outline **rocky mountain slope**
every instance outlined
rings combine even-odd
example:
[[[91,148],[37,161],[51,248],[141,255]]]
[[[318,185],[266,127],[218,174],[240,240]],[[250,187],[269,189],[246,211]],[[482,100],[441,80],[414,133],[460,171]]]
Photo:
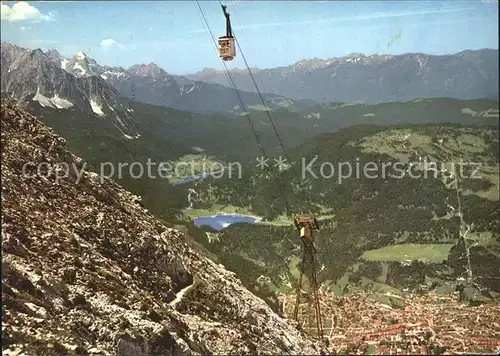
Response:
[[[66,58],[62,56],[55,50],[51,50],[44,53],[38,49],[38,55],[43,56],[46,61],[70,74],[76,78],[81,79],[97,77],[109,84],[118,91],[120,96],[151,104],[202,113],[221,113],[235,115],[243,113],[238,103],[237,97],[233,89],[220,85],[180,79],[181,83],[177,83],[178,76],[174,77],[154,63],[134,65],[127,69],[120,67],[111,67],[98,64],[94,59],[80,51],[72,58]],[[294,110],[302,110],[315,104],[315,101],[299,99],[293,100],[274,94],[263,94],[264,101],[271,110],[283,108]],[[31,51],[3,42],[2,47],[2,53],[6,53],[3,60],[7,69],[11,68],[18,56]],[[258,93],[240,91],[239,94],[247,111],[262,111],[264,107]],[[8,79],[16,78],[20,80],[31,79],[12,75]],[[43,68],[36,64],[38,72],[44,72],[47,65]],[[2,82],[2,92],[9,84]],[[8,74],[2,72],[2,78]]]
[[[261,92],[285,96],[294,99],[309,99],[321,102],[347,102],[376,103],[392,101],[405,101],[421,98],[451,97],[459,99],[498,98],[498,83],[499,79],[498,60],[498,50],[485,49],[481,50],[467,50],[459,53],[447,55],[431,55],[420,53],[410,53],[398,55],[373,55],[353,54],[343,57],[324,60],[318,59],[302,60],[290,66],[267,69],[254,69],[253,74]],[[206,69],[186,77],[192,80],[199,80],[229,86],[224,72]],[[236,70],[232,74],[237,87],[246,91],[256,91],[248,71]]]
[[[31,354],[115,354],[119,355],[264,353],[297,354],[312,354],[311,343],[289,324],[272,312],[267,305],[244,288],[231,272],[201,256],[188,245],[182,233],[166,227],[140,206],[139,200],[112,181],[102,180],[96,173],[81,171],[84,161],[70,153],[65,146],[65,141],[31,115],[2,100],[1,110],[3,279],[2,288],[2,348],[4,354],[26,353]],[[64,178],[65,168],[69,174]]]

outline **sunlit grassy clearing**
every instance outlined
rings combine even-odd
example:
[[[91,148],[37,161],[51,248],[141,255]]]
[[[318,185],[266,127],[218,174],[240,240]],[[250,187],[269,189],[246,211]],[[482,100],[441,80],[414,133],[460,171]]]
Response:
[[[403,244],[399,245],[389,246],[380,249],[365,251],[361,257],[362,258],[369,261],[392,261],[415,260],[431,263],[438,263],[447,259],[450,250],[453,244]]]

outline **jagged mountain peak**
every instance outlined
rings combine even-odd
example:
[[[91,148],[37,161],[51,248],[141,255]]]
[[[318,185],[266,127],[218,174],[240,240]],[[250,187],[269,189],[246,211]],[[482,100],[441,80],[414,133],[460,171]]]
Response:
[[[373,54],[368,57],[375,60],[385,60],[390,59],[394,57],[394,55],[386,54]]]
[[[226,76],[225,70],[223,69],[209,68],[205,67],[198,72],[191,74],[187,74],[183,77],[196,81],[198,80],[210,82],[212,78],[219,76]],[[232,73],[243,74],[248,74],[248,68],[232,68],[227,70]],[[252,73],[257,73],[262,69],[255,67],[251,67],[250,69]]]
[[[358,52],[352,52],[354,53],[350,53],[345,56],[345,57],[350,58],[356,57],[354,58],[362,57],[366,57],[366,55],[362,53]]]
[[[73,58],[74,59],[75,59],[78,61],[88,63],[91,65],[97,65],[97,61],[93,58],[88,55],[82,51],[78,51]]]
[[[60,66],[64,58],[58,51],[54,49],[49,49],[45,54],[49,59]]]
[[[16,49],[24,51],[28,51],[28,49],[24,48],[14,44],[8,42],[2,41],[1,44],[0,49],[1,47],[2,51],[10,50],[14,50]]]
[[[45,55],[43,51],[41,49],[37,48],[38,49],[35,49],[30,52],[30,56],[33,57],[40,57]]]
[[[213,68],[209,68],[205,67],[204,68],[197,72],[197,74],[208,74],[221,73],[224,71]]]
[[[51,55],[55,56],[62,57],[58,50],[54,49],[49,49],[46,53],[47,55]]]
[[[133,75],[144,77],[150,77],[156,79],[169,77],[169,74],[163,69],[153,62],[147,64],[137,64],[132,66],[127,70]]]
[[[333,63],[336,59],[335,58],[329,59],[312,58],[313,59],[303,59],[295,63],[291,68],[292,72],[295,69],[303,69],[312,70],[314,69],[326,67]]]
[[[143,63],[132,65],[129,69],[129,70],[136,69],[145,69],[159,71],[163,71],[163,69],[155,63],[153,62],[148,63],[150,64]]]
[[[75,58],[82,60],[88,57],[83,51],[79,51],[75,54]]]
[[[100,74],[103,70],[101,66],[99,66],[95,60],[87,55],[82,51],[78,51],[72,59],[65,61],[64,69],[70,73],[78,77],[89,76],[95,76]]]

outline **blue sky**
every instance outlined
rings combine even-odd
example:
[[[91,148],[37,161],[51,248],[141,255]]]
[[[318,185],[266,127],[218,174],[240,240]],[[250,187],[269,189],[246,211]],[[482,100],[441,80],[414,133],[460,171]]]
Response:
[[[337,57],[356,52],[367,54],[418,52],[437,54],[455,53],[465,49],[498,48],[498,2],[489,0],[449,1],[370,1],[348,2],[292,1],[231,1],[224,1],[231,15],[234,32],[251,67],[267,68],[290,65],[302,59]],[[20,4],[13,2],[2,2],[1,40],[30,48],[56,49],[65,56],[71,56],[81,49],[102,64],[128,67],[134,64],[154,62],[172,74],[187,74],[206,68],[223,69],[203,22],[195,1],[163,1],[94,2],[77,1],[63,2],[31,2]],[[199,1],[214,35],[218,37],[225,34],[225,20],[218,1]],[[245,68],[240,54],[228,67]]]

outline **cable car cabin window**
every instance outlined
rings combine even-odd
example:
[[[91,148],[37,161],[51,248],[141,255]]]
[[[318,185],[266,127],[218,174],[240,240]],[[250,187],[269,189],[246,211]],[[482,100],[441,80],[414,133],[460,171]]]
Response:
[[[234,42],[234,38],[225,36],[227,37],[221,37],[218,39],[219,47],[219,56],[224,60],[233,60],[236,55]]]

